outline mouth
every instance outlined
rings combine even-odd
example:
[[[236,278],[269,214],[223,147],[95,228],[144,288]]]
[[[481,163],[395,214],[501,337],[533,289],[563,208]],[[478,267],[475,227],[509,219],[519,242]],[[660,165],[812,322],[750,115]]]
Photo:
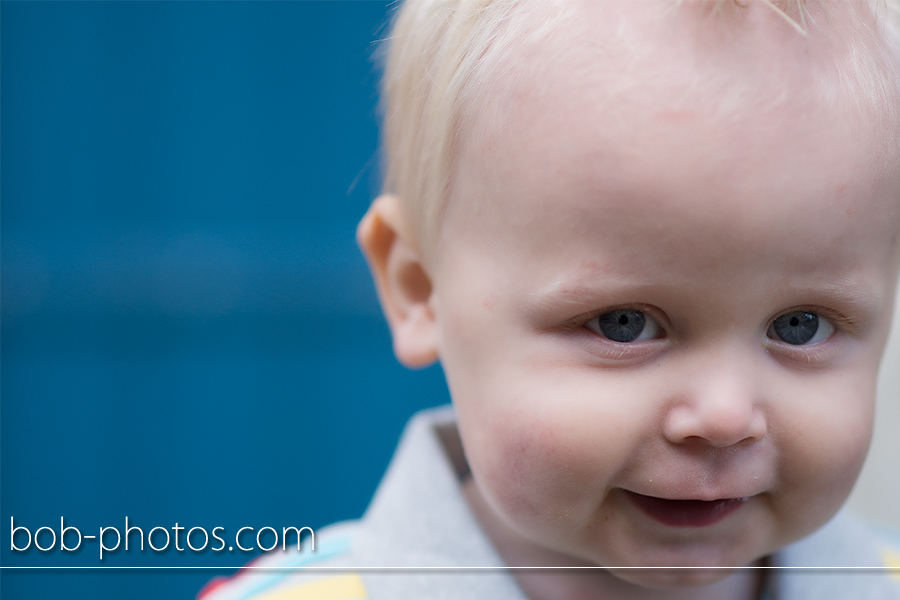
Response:
[[[700,500],[675,500],[648,496],[625,490],[627,497],[646,514],[655,520],[665,525],[675,527],[706,527],[718,523],[737,510],[746,502],[749,498],[731,498],[708,501]]]

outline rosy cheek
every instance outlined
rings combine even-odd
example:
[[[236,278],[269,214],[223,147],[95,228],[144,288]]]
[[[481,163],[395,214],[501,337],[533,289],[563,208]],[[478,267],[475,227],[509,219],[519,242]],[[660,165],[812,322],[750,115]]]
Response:
[[[572,491],[570,483],[572,479],[571,465],[567,459],[569,453],[555,430],[549,427],[521,426],[510,424],[494,434],[491,448],[486,449],[493,458],[488,464],[480,483],[497,507],[513,521],[544,521],[558,519],[567,509]]]
[[[777,496],[781,501],[775,508],[788,511],[799,505],[807,507],[803,516],[811,522],[816,523],[837,509],[850,491],[865,457],[871,432],[871,414],[865,398],[847,393],[844,407],[837,407],[833,410],[823,410],[789,421],[779,440],[783,459],[783,493]],[[790,515],[791,520],[797,521],[797,515]]]

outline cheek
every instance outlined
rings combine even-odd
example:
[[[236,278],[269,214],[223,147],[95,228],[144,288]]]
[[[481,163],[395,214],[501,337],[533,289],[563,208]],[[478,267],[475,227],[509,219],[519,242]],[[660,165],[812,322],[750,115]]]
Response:
[[[497,508],[514,521],[521,519],[552,520],[549,507],[560,504],[552,499],[563,494],[565,487],[562,483],[560,475],[569,465],[565,464],[558,442],[558,432],[553,427],[543,427],[537,431],[523,422],[507,422],[486,433],[489,437],[483,441],[487,446],[481,454],[485,459],[475,466],[479,482]]]
[[[798,462],[810,465],[807,476],[824,487],[834,489],[836,494],[841,489],[849,489],[855,480],[867,452],[871,435],[872,421],[871,411],[854,409],[830,414],[825,411],[809,421],[806,427],[809,431],[795,440],[795,444],[806,442],[797,452],[799,458]]]
[[[566,523],[581,523],[592,518],[604,496],[609,482],[613,476],[611,465],[616,464],[616,460],[608,460],[612,443],[608,435],[601,447],[602,435],[581,435],[582,427],[552,411],[519,409],[496,412],[485,411],[469,423],[461,416],[461,428],[469,439],[465,440],[471,468],[481,489],[491,505],[510,522],[529,529],[538,524],[554,524],[554,528],[566,529]]]
[[[819,405],[784,420],[785,426],[778,432],[782,447],[783,471],[782,483],[784,487],[783,502],[776,506],[785,519],[819,525],[838,510],[849,494],[863,464],[871,439],[874,411],[874,391],[866,381],[845,381],[821,389],[820,395],[810,395]],[[794,510],[801,514],[789,514]]]
[[[478,446],[479,451],[472,468],[479,485],[496,511],[512,523],[520,525],[538,522],[554,522],[565,516],[573,500],[571,486],[567,480],[571,478],[572,463],[564,457],[572,453],[561,450],[555,428],[546,426],[536,430],[526,424],[508,422],[489,432]]]

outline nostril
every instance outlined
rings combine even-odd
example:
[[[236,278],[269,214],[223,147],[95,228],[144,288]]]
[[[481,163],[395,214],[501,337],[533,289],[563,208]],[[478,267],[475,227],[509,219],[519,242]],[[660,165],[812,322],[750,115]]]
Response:
[[[745,406],[721,403],[717,405],[683,405],[671,409],[666,416],[663,433],[667,440],[675,444],[703,442],[713,447],[721,448],[754,442],[762,439],[767,435],[766,419],[762,413],[751,405]]]

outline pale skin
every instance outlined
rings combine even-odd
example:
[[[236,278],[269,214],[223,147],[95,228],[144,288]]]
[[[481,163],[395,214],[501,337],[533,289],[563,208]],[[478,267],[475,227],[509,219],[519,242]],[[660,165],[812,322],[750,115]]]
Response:
[[[402,363],[419,367],[440,358],[446,373],[473,478],[465,487],[472,509],[508,564],[518,566],[603,566],[602,573],[518,577],[530,598],[755,598],[761,571],[628,569],[614,567],[745,567],[820,528],[843,504],[865,457],[871,435],[876,371],[889,326],[897,275],[900,180],[897,122],[874,134],[867,106],[827,105],[808,91],[819,75],[843,58],[841,46],[824,31],[799,40],[781,19],[751,2],[749,22],[735,41],[704,30],[700,12],[659,10],[663,4],[588,2],[574,10],[572,25],[549,46],[523,49],[519,58],[541,77],[510,81],[467,119],[453,175],[451,197],[436,235],[426,247],[393,195],[377,199],[358,229]],[[729,514],[708,524],[673,525],[653,516],[636,497],[662,504],[679,500],[729,501]],[[591,41],[632,35],[646,58],[628,58],[634,81],[611,92],[606,70],[590,68],[604,51]],[[635,339],[612,339],[600,321],[617,309],[642,315]],[[809,340],[785,340],[777,327],[796,314],[818,319]],[[691,93],[690,81],[712,80],[727,109]],[[597,27],[582,40],[578,23]]]

